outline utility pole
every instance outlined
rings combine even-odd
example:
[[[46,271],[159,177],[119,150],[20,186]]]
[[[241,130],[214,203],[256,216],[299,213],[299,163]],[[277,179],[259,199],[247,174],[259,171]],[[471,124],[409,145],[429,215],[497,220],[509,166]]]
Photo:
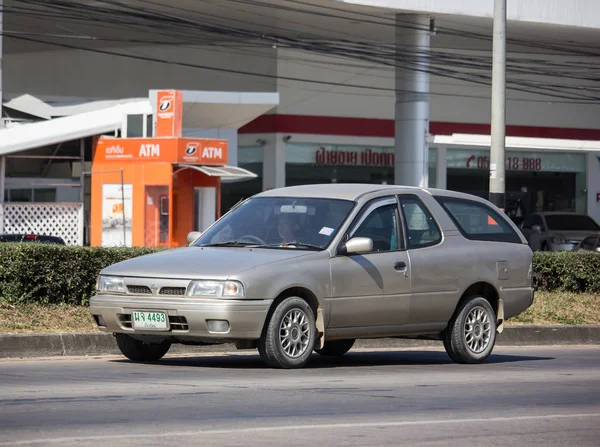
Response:
[[[506,8],[506,0],[494,0],[493,41],[492,91],[491,106],[490,188],[489,200],[504,212],[505,204],[505,159],[506,105],[506,20],[507,15]]]

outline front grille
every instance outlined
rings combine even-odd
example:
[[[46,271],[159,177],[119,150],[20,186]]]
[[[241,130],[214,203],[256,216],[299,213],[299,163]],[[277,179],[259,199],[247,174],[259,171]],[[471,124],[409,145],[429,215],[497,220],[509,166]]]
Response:
[[[160,295],[172,295],[181,296],[186,294],[186,288],[184,287],[164,287],[160,289]]]
[[[152,293],[149,287],[145,286],[135,285],[129,285],[128,287],[127,285],[128,292],[132,294],[150,294]]]
[[[185,317],[181,316],[169,316],[169,321],[171,329],[174,330],[187,331],[189,330],[189,326]]]
[[[132,328],[132,314],[118,314],[117,316],[122,327],[127,328]]]

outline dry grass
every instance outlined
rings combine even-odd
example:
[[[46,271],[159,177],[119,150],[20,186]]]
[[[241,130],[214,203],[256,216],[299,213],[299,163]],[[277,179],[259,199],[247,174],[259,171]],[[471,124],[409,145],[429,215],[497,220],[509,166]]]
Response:
[[[507,324],[550,324],[563,325],[586,324],[600,324],[600,294],[586,294],[555,292],[551,293],[545,292],[536,292],[534,303],[527,311],[516,317],[507,321]]]
[[[0,333],[38,333],[61,332],[90,332],[98,330],[87,306],[57,305],[43,305],[35,304],[19,305],[15,306],[0,302]]]
[[[98,331],[87,306],[47,305],[32,304],[15,306],[0,302],[0,333],[36,333],[59,332],[93,332]],[[600,295],[565,293],[558,293],[538,292],[532,307],[518,317],[508,320],[507,325],[528,324],[556,324],[561,325],[584,324],[600,324]]]

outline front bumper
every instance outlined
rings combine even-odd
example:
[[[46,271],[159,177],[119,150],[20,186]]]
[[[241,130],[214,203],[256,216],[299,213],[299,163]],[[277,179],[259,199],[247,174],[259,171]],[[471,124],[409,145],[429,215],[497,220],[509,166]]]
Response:
[[[568,242],[566,243],[559,244],[555,243],[551,243],[550,245],[551,251],[573,251],[577,244],[576,242]]]
[[[160,337],[177,338],[204,341],[218,341],[242,339],[259,339],[261,334],[272,300],[188,298],[151,298],[140,296],[96,295],[90,299],[90,310],[96,321],[100,330],[107,332]],[[167,313],[169,320],[168,330],[146,330],[132,329],[132,315],[134,310],[139,311],[162,311]],[[209,330],[208,320],[227,320],[230,328],[225,332],[216,332]]]

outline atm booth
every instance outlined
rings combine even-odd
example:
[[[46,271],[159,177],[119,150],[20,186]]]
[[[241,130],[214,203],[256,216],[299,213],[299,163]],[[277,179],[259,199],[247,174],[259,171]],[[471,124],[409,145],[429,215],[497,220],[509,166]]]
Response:
[[[203,231],[220,217],[221,182],[226,181],[241,181],[257,177],[253,172],[234,166],[229,166],[228,139],[212,137],[211,133],[218,137],[229,130],[237,134],[237,129],[278,105],[279,93],[156,90],[150,92],[149,105],[152,111],[152,128],[149,132],[145,114],[142,121],[146,137],[134,138],[100,137],[94,141],[91,177],[90,246],[124,246],[173,247],[187,245],[187,235],[193,231]],[[202,134],[203,138],[183,138],[184,133],[193,135]]]
[[[101,137],[95,143],[92,167],[91,246],[121,246],[176,247],[186,245],[188,233],[204,229],[219,217],[221,181],[226,180],[240,180],[256,177],[254,173],[238,167],[226,165],[228,146],[227,140],[168,137],[164,138],[119,138]]]

